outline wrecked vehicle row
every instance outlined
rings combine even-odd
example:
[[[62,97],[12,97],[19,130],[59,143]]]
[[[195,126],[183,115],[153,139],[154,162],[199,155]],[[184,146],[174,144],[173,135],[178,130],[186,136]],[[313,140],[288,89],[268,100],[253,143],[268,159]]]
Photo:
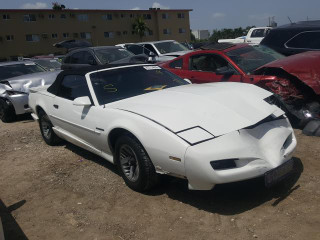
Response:
[[[312,130],[315,135],[319,135],[316,130],[320,127],[318,120],[320,112],[319,96],[320,78],[320,72],[318,66],[320,62],[320,52],[308,52],[288,57],[285,57],[266,47],[262,46],[249,46],[245,44],[218,44],[208,45],[201,50],[192,52],[168,62],[162,63],[160,65],[181,77],[190,79],[194,83],[201,83],[226,81],[233,82],[241,82],[254,84],[275,93],[273,101],[284,110],[295,127],[303,128],[307,125],[309,121],[317,121],[319,125]]]

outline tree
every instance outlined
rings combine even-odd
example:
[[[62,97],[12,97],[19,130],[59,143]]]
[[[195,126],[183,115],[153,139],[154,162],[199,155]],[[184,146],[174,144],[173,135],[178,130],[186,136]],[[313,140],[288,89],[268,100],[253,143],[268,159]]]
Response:
[[[65,5],[61,4],[57,2],[52,2],[52,9],[55,10],[61,10],[65,9]]]
[[[142,17],[137,17],[134,21],[134,23],[132,25],[132,29],[135,34],[139,35],[141,42],[142,40],[142,39],[146,32],[150,30],[147,26]]]

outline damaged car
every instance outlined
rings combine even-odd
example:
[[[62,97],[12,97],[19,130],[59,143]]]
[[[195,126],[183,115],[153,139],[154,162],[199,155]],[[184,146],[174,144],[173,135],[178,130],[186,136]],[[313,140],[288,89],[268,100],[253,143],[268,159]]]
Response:
[[[217,184],[233,182],[264,176],[266,185],[270,186],[278,182],[292,172],[294,168],[292,156],[296,146],[296,139],[289,121],[281,109],[269,102],[272,93],[254,85],[241,83],[191,84],[159,66],[147,64],[129,64],[92,67],[75,71],[67,70],[60,73],[52,85],[30,89],[29,101],[33,118],[39,121],[40,131],[45,142],[51,146],[63,139],[94,153],[117,165],[119,172],[128,186],[137,191],[146,191],[155,186],[159,179],[159,174],[167,174],[188,180],[189,190],[210,190]]]
[[[320,52],[308,52],[288,57],[282,55],[267,47],[261,45],[255,46],[250,46],[246,44],[233,44],[223,43],[208,45],[199,50],[192,52],[168,62],[160,64],[163,67],[183,78],[189,79],[194,83],[223,82],[241,82],[254,84],[273,92],[274,94],[273,101],[285,111],[294,126],[300,128],[304,128],[310,120],[318,122],[320,111],[319,97],[320,91],[320,73],[319,69],[320,57]],[[320,124],[315,124],[314,134],[320,136]]]
[[[30,61],[24,61],[20,62],[8,62],[0,63],[0,119],[4,122],[10,122],[16,119],[17,115],[21,115],[30,112],[30,109],[28,105],[28,98],[29,88],[32,87],[41,86],[52,83],[60,71],[50,72],[45,71],[45,69]]]

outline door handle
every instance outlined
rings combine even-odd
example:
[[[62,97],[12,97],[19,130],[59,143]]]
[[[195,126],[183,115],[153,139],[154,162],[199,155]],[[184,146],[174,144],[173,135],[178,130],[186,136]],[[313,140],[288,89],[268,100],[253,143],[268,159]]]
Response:
[[[53,104],[54,108],[58,109],[60,107],[58,105],[54,104],[54,106]]]

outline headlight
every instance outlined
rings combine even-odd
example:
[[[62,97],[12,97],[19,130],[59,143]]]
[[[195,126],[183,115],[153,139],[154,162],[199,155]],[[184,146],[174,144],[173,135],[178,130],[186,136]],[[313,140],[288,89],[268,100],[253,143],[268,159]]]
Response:
[[[216,137],[204,129],[198,126],[190,128],[177,132],[177,135],[181,138],[187,142],[191,145],[193,145],[206,141],[207,141],[212,139]]]

